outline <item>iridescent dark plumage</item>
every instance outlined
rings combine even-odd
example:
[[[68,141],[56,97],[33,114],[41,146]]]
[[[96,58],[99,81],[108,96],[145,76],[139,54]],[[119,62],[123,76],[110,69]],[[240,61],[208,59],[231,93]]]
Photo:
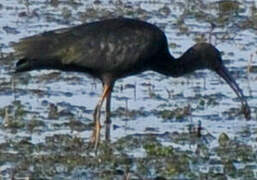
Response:
[[[100,127],[100,109],[105,98],[107,99],[106,108],[106,120],[110,122],[110,100],[112,88],[116,80],[127,76],[140,73],[147,70],[152,70],[169,76],[176,77],[201,69],[207,68],[216,72],[230,85],[242,102],[244,114],[248,120],[250,117],[250,110],[244,97],[242,92],[227,70],[223,65],[219,51],[213,45],[206,43],[200,43],[195,45],[186,51],[180,58],[176,59],[169,53],[166,35],[157,26],[139,20],[119,18],[84,24],[70,28],[56,30],[25,38],[14,45],[15,50],[22,58],[17,64],[16,72],[20,72],[38,69],[58,69],[66,71],[75,71],[88,73],[98,78],[103,82],[104,90],[94,112],[94,119],[96,123],[96,127],[93,136],[93,141],[98,142]]]

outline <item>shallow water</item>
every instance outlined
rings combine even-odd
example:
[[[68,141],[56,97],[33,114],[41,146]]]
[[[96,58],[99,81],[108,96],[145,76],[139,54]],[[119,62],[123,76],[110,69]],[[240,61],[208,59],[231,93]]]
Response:
[[[136,174],[140,173],[143,178],[154,178],[158,176],[181,179],[193,179],[202,177],[236,179],[246,179],[246,174],[253,174],[250,178],[257,178],[257,161],[256,157],[257,147],[257,124],[257,100],[256,81],[257,51],[256,47],[257,41],[256,30],[257,14],[255,1],[242,1],[238,4],[227,4],[210,1],[126,1],[122,3],[105,1],[98,3],[90,1],[29,1],[9,0],[0,2],[0,47],[2,59],[0,68],[1,76],[0,80],[2,92],[0,91],[2,123],[0,130],[0,142],[3,150],[0,155],[23,154],[26,158],[21,160],[18,156],[13,159],[0,159],[0,168],[3,178],[17,177],[38,177],[59,179],[65,177],[69,178],[108,179],[118,178],[115,172],[120,169],[125,172],[121,176],[126,176],[126,167],[133,178],[140,179]],[[251,121],[246,121],[240,111],[240,103],[228,85],[214,73],[207,70],[200,71],[180,78],[171,78],[152,72],[146,72],[139,75],[118,80],[115,86],[112,98],[112,110],[113,114],[111,132],[112,147],[118,152],[112,156],[114,161],[124,153],[117,147],[126,148],[125,154],[131,158],[134,163],[128,164],[117,161],[119,165],[108,167],[103,164],[101,169],[93,163],[89,169],[82,161],[71,165],[57,160],[51,157],[59,153],[65,154],[68,146],[66,138],[79,138],[85,145],[89,142],[92,126],[92,113],[102,89],[100,81],[93,79],[89,76],[79,73],[71,73],[56,71],[44,71],[19,74],[14,77],[12,75],[17,57],[11,57],[12,50],[10,43],[24,37],[49,30],[66,27],[82,23],[121,15],[129,17],[136,17],[158,25],[164,30],[168,38],[171,53],[177,58],[197,41],[207,41],[215,45],[223,54],[224,63],[229,69],[247,98],[252,111],[252,117]],[[168,167],[161,170],[155,165],[149,164],[150,173],[143,171],[138,159],[152,157],[159,159],[164,158],[163,163],[167,164],[165,157],[170,158],[166,153],[166,147],[174,147],[175,158],[183,159],[181,153],[189,157],[184,163],[190,164],[188,172],[180,171],[178,167]],[[241,153],[232,156],[223,149],[224,153],[219,155],[217,148],[221,146],[219,140],[223,132],[230,138],[229,144]],[[189,125],[197,126],[200,120],[203,130],[202,138],[192,142],[188,137]],[[156,141],[146,139],[153,134],[158,139],[161,153],[153,156],[148,153],[150,144]],[[195,152],[202,143],[206,147],[208,154],[208,160],[205,156],[200,162],[194,163]],[[37,154],[46,154],[53,159],[45,164],[40,161],[43,168],[47,172],[37,171]],[[141,143],[147,145],[140,147],[129,148],[131,137],[137,139],[145,138]],[[52,142],[60,145],[60,149],[52,150],[47,138],[57,138]],[[182,112],[189,104],[191,108],[191,113],[170,115],[172,111]],[[50,117],[51,105],[58,108],[56,117]],[[49,172],[47,163],[56,166],[55,172]],[[22,145],[15,147],[24,141],[29,145],[29,149],[24,150]],[[6,122],[6,107],[13,122]],[[118,144],[123,138],[127,141],[128,147]],[[21,168],[29,159],[33,159],[26,168]],[[176,133],[180,134],[182,140],[176,139]],[[70,153],[82,154],[74,149]],[[87,157],[87,152],[83,152],[82,156]],[[106,175],[107,170],[111,170],[111,174]],[[65,137],[60,141],[58,135]],[[232,164],[235,169],[227,168]],[[32,156],[27,152],[33,151]],[[74,126],[78,122],[84,123]],[[213,30],[211,23],[215,24]]]

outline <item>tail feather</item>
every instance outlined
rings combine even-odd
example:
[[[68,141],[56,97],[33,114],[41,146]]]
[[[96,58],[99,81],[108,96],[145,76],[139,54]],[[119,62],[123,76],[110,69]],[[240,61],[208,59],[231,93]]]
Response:
[[[16,64],[16,68],[15,72],[17,73],[18,72],[23,72],[27,71],[32,70],[33,66],[32,68],[32,61],[31,59],[23,58],[24,59],[20,59]]]

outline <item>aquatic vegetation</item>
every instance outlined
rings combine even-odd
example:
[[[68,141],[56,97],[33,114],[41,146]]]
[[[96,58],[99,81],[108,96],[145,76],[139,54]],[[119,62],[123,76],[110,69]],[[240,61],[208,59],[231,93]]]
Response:
[[[185,120],[185,118],[191,115],[191,110],[190,106],[185,106],[187,107],[181,108],[179,107],[173,110],[170,110],[166,109],[158,111],[154,111],[154,115],[155,114],[165,120],[175,120],[173,119],[181,121]]]
[[[27,129],[31,132],[35,131],[36,129],[39,130],[41,128],[46,127],[45,122],[41,120],[37,120],[35,117],[33,118],[28,122],[27,123]]]

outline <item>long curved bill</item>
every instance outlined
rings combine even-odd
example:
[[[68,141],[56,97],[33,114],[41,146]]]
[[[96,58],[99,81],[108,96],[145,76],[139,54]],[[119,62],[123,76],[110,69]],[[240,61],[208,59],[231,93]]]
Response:
[[[232,77],[227,69],[224,65],[221,65],[216,71],[216,73],[220,75],[229,85],[240,99],[242,106],[242,110],[244,114],[246,119],[249,120],[251,118],[251,114],[250,107],[248,105],[247,101],[244,96],[242,91],[239,87],[238,85]]]

